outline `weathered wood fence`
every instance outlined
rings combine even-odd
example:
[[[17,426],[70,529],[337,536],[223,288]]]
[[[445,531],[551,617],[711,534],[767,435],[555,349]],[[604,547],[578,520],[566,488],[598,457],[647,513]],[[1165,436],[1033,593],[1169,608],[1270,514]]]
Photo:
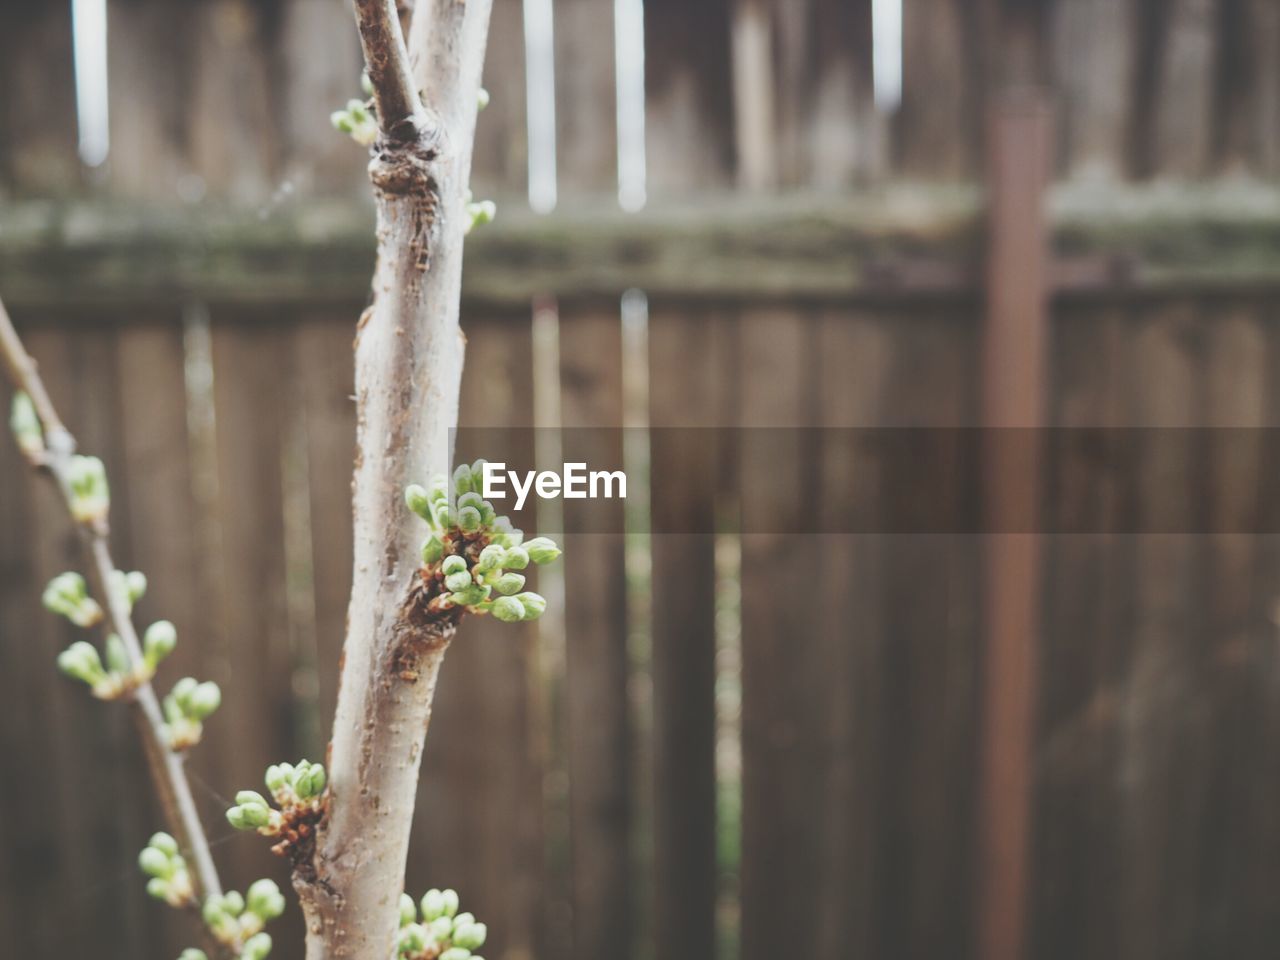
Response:
[[[1051,446],[1039,480],[1061,526],[1096,516],[1096,533],[1040,537],[1034,634],[1008,674],[989,670],[991,577],[981,537],[951,532],[793,537],[735,532],[721,477],[732,472],[743,508],[786,491],[845,531],[913,494],[877,485],[858,453],[809,432],[785,462],[725,464],[710,447],[688,453],[686,475],[655,475],[640,499],[669,519],[723,510],[722,533],[646,536],[642,511],[628,537],[569,531],[563,603],[536,630],[469,623],[448,661],[425,763],[408,889],[451,883],[491,928],[490,960],[818,957],[1003,957],[1001,936],[1022,937],[1034,958],[1270,958],[1280,946],[1280,542],[1273,534],[1126,534],[1140,526],[1276,529],[1276,501],[1246,447],[1139,448],[1111,470],[1087,446]],[[472,426],[974,426],[989,422],[982,185],[991,107],[1014,80],[1043,84],[1056,120],[1050,263],[1037,261],[1050,291],[1042,422],[1058,426],[1276,426],[1280,418],[1280,193],[1280,8],[1265,0],[1083,0],[1019,3],[903,0],[903,98],[895,111],[874,104],[871,0],[644,0],[643,34],[614,26],[640,2],[496,0],[474,190],[499,199],[500,219],[468,247],[464,419]],[[0,4],[0,285],[71,426],[111,470],[118,555],[151,578],[141,617],[174,619],[184,640],[165,674],[218,679],[226,697],[191,765],[230,882],[284,874],[262,845],[221,828],[224,797],[256,780],[268,762],[324,750],[350,581],[351,335],[368,287],[370,217],[361,151],[329,129],[327,114],[359,90],[358,46],[343,0],[108,0],[109,161],[93,170],[79,163],[69,3]],[[144,897],[134,857],[159,820],[123,717],[56,676],[52,661],[71,633],[38,607],[44,582],[79,559],[57,504],[0,442],[0,940],[17,956],[173,957],[189,941],[187,921]],[[636,198],[636,122],[618,88],[643,91],[646,211],[619,213],[619,141],[629,202]],[[529,165],[558,172],[558,212],[523,214]],[[982,726],[995,701],[1037,706],[1012,730]],[[1031,827],[1007,849],[985,832],[1001,810]],[[276,956],[300,955],[297,911],[279,923]],[[1012,746],[1013,780],[988,779],[990,745]],[[643,87],[628,72],[643,49]]]

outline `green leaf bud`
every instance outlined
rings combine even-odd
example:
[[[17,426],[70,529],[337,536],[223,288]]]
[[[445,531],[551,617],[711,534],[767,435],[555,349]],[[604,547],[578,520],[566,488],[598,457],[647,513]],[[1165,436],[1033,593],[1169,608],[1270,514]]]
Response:
[[[453,922],[451,918],[447,916],[442,916],[431,922],[429,926],[429,930],[433,939],[440,941],[446,941],[452,932]]]
[[[479,492],[472,491],[460,495],[457,499],[456,506],[460,510],[466,507],[472,507],[479,510],[484,501]]]
[[[130,657],[122,639],[117,634],[113,633],[108,635],[105,646],[106,650],[107,666],[112,673],[123,676],[131,671]]]
[[[504,547],[495,543],[490,543],[481,551],[477,563],[477,569],[482,572],[487,572],[499,569],[504,565],[506,551]]]
[[[444,553],[444,544],[437,535],[433,534],[423,542],[421,550],[421,555],[423,563],[427,565],[433,564],[439,561],[442,557]]]
[[[330,113],[330,121],[333,127],[340,132],[348,134],[353,133],[355,127],[351,118],[345,110],[337,110]]]
[[[440,955],[439,960],[467,960],[471,955],[470,950],[463,947],[455,946],[446,950]]]
[[[289,785],[289,779],[286,773],[280,765],[273,764],[267,768],[265,776],[265,784],[272,794],[279,794],[285,787]]]
[[[445,578],[445,585],[451,591],[464,591],[475,584],[469,571],[464,570],[449,574]]]
[[[247,831],[257,829],[266,826],[270,821],[270,809],[264,805],[252,804],[231,807],[226,814],[227,820],[235,829]]]
[[[317,763],[310,766],[307,781],[307,795],[313,797],[319,796],[324,790],[326,783],[326,772],[324,766]]]
[[[493,585],[496,592],[506,597],[511,597],[523,589],[526,579],[523,575],[512,572],[508,572],[497,578]]]
[[[443,915],[452,919],[457,914],[459,907],[459,897],[456,891],[452,889],[444,889],[442,892],[443,908]]]
[[[417,909],[412,897],[406,893],[402,892],[400,896],[399,904],[400,914],[400,926],[404,927],[415,922],[417,918]]]
[[[196,686],[189,699],[187,712],[195,720],[202,721],[207,718],[219,708],[221,701],[221,694],[219,686],[214,681],[205,681]]]
[[[95,457],[78,455],[72,458],[67,474],[67,482],[70,493],[70,509],[77,522],[95,522],[105,518],[109,508],[109,489],[105,468],[101,460]]]
[[[176,840],[170,834],[163,832],[157,832],[151,836],[148,842],[148,846],[157,849],[167,856],[172,857],[176,857],[180,851]]]
[[[422,915],[424,921],[431,922],[444,915],[445,903],[442,892],[434,888],[427,891],[420,901],[420,907]]]
[[[445,558],[442,564],[442,572],[447,576],[459,572],[464,572],[468,569],[465,558],[459,555],[455,554]]]
[[[475,491],[476,489],[473,482],[473,478],[469,464],[463,463],[456,468],[453,474],[453,484],[456,495],[460,497],[466,493]]]
[[[496,203],[491,200],[467,203],[468,222],[464,228],[464,234],[469,234],[478,227],[492,222],[496,217]]]
[[[452,941],[453,945],[471,950],[477,949],[483,945],[487,936],[487,926],[482,923],[471,922],[467,924],[455,923]]]
[[[470,533],[479,530],[482,524],[482,517],[480,511],[473,507],[466,507],[458,510],[458,526],[464,531]]]
[[[402,926],[397,938],[397,952],[401,954],[414,955],[425,951],[429,938],[427,931],[424,927],[416,923],[411,922]]]
[[[178,960],[209,960],[204,951],[196,948],[188,948],[183,951]]]
[[[417,484],[410,484],[405,491],[405,501],[410,510],[428,523],[434,522],[431,501],[425,488]]]
[[[166,879],[159,877],[154,877],[146,883],[146,890],[149,895],[160,900],[167,900],[170,892],[170,884]]]
[[[270,935],[264,932],[259,932],[250,937],[243,945],[240,956],[240,960],[265,960],[272,948],[272,941]]]
[[[506,548],[506,552],[504,560],[504,567],[511,570],[518,570],[525,569],[531,560],[525,547],[517,545],[513,545]]]
[[[138,860],[139,866],[143,872],[152,877],[166,878],[172,874],[174,867],[170,857],[160,850],[148,845],[140,852]]]
[[[525,608],[519,600],[512,596],[502,596],[495,601],[491,609],[492,615],[501,622],[510,623],[518,622],[525,619]]]
[[[32,400],[27,393],[20,391],[13,395],[10,417],[10,426],[20,449],[29,457],[44,453],[43,430]]]
[[[524,620],[536,620],[542,615],[546,607],[546,600],[537,593],[525,592],[514,597],[524,606]]]
[[[92,686],[105,679],[105,672],[97,650],[89,642],[77,641],[61,653],[57,659],[57,665],[63,673],[73,678],[78,679]]]
[[[147,576],[140,571],[132,571],[125,575],[126,594],[131,605],[140,601],[146,592],[148,584]]]
[[[223,906],[224,910],[234,916],[238,916],[244,911],[245,905],[244,899],[241,894],[233,890],[224,894],[223,899]]]
[[[447,531],[453,526],[454,514],[452,509],[447,501],[443,501],[435,504],[435,517],[436,525],[442,530]]]
[[[473,606],[484,602],[489,598],[490,587],[470,583],[466,589],[454,592],[449,595],[452,603],[459,606]]]
[[[372,98],[374,95],[374,90],[372,82],[366,70],[361,72],[361,88],[366,97]]]
[[[279,917],[285,910],[286,902],[277,885],[273,880],[263,878],[253,883],[249,888],[246,894],[246,906],[249,911],[265,921]]]
[[[174,684],[170,695],[186,713],[189,708],[190,698],[198,686],[198,682],[193,677],[183,677]]]
[[[454,918],[454,924],[455,932],[458,927],[468,925],[474,923],[475,919],[474,915],[469,912],[458,913]]]
[[[177,641],[177,634],[175,626],[169,620],[160,620],[150,625],[145,632],[143,644],[146,663],[152,670],[175,649]]]
[[[538,537],[525,544],[525,548],[528,553],[530,560],[536,564],[540,565],[552,562],[561,555],[561,551],[551,539],[544,537]]]
[[[93,626],[101,620],[103,615],[102,609],[88,594],[87,586],[83,577],[79,573],[67,572],[53,578],[46,587],[42,595],[42,603],[49,611],[66,617],[78,626],[85,627]]]
[[[264,806],[268,805],[266,799],[260,794],[255,791],[247,790],[240,790],[235,796],[235,801],[236,805],[256,804]]]

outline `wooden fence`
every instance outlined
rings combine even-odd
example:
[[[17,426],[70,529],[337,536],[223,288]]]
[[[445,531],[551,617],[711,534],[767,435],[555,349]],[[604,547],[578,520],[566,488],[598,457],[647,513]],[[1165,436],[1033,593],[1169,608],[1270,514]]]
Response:
[[[449,656],[427,750],[407,889],[450,884],[491,928],[490,959],[979,957],[984,910],[1015,913],[1033,957],[1269,957],[1280,944],[1280,665],[1275,626],[1280,543],[1272,534],[1126,534],[1204,511],[1228,528],[1276,529],[1255,456],[1218,456],[1209,448],[1141,450],[1106,472],[1089,448],[1052,449],[1041,480],[1064,526],[1095,515],[1099,533],[1042,536],[1027,791],[1031,836],[1017,902],[983,906],[990,842],[978,828],[986,705],[983,538],[959,533],[786,536],[735,532],[652,536],[568,532],[563,581],[539,630],[469,623]],[[614,37],[616,3],[496,0],[474,181],[477,195],[499,198],[500,222],[475,238],[467,288],[463,418],[471,426],[975,426],[985,422],[981,206],[986,114],[1010,76],[1048,86],[1058,133],[1044,422],[1059,426],[1275,426],[1280,409],[1276,174],[1280,165],[1280,13],[1266,0],[1082,0],[1055,4],[904,0],[902,105],[881,111],[872,97],[870,0],[644,0],[644,34]],[[267,763],[324,750],[350,583],[349,481],[354,430],[350,341],[366,292],[369,213],[361,152],[328,128],[327,113],[358,91],[358,43],[342,0],[109,0],[110,159],[92,171],[78,162],[70,5],[2,0],[0,21],[0,285],[82,447],[104,457],[113,482],[113,540],[123,563],[151,577],[140,619],[172,618],[183,639],[164,675],[217,679],[226,696],[190,766],[229,883],[286,875],[262,845],[222,827],[225,797],[256,782]],[[57,503],[0,442],[0,940],[23,956],[171,957],[191,941],[189,920],[146,898],[133,858],[159,821],[125,719],[56,675],[52,661],[72,632],[38,607],[42,584],[79,558]],[[656,515],[733,514],[717,478],[732,471],[743,508],[786,492],[845,531],[913,493],[874,485],[847,448],[798,442],[793,459],[723,464],[703,448],[641,490]],[[619,129],[617,91],[642,45],[646,212],[619,215]],[[559,211],[522,216],[528,170],[552,162],[534,132],[553,122]],[[300,957],[301,919],[293,908],[276,929],[276,957]],[[525,85],[550,68],[555,108]]]

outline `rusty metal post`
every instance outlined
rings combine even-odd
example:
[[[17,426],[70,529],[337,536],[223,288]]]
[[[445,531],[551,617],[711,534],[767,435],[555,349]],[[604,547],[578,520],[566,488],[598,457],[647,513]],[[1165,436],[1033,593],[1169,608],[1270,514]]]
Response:
[[[1036,651],[1039,622],[1040,549],[1036,532],[1040,481],[1039,442],[1033,431],[1044,421],[1049,256],[1045,204],[1051,161],[1052,119],[1046,96],[1036,87],[1009,88],[995,97],[989,118],[987,168],[989,215],[986,312],[982,340],[983,378],[982,415],[988,441],[984,461],[983,502],[987,527],[983,564],[983,613],[985,632],[979,760],[976,919],[977,956],[983,960],[1016,960],[1024,956],[1031,813]]]

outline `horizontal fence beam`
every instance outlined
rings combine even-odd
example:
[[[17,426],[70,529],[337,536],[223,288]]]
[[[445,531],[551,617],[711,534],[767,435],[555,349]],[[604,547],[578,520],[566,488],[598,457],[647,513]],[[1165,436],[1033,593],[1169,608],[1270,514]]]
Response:
[[[611,298],[632,287],[666,298],[834,300],[972,297],[982,289],[982,202],[977,190],[901,185],[860,195],[743,200],[726,197],[628,215],[613,209],[577,208],[549,216],[503,212],[468,241],[464,295],[471,304],[516,307],[548,292],[564,299]],[[26,201],[0,206],[0,292],[14,307],[153,304],[198,300],[214,303],[273,304],[364,299],[373,257],[372,208],[358,204],[309,203],[261,211],[155,208],[107,203]],[[1053,194],[1049,218],[1055,255],[1048,282],[1054,296],[1157,295],[1186,292],[1236,294],[1280,289],[1280,190],[1255,185],[1169,185],[1116,188],[1059,187]]]

